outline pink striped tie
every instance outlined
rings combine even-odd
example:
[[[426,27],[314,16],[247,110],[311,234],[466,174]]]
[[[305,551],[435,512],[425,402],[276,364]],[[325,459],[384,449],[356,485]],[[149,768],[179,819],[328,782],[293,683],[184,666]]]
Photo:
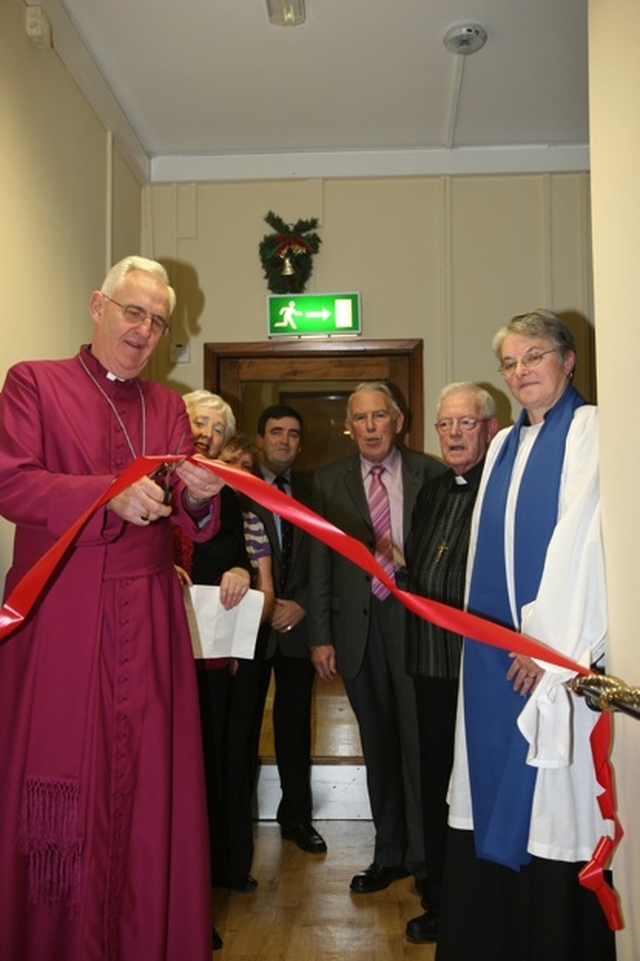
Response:
[[[390,508],[388,492],[381,476],[385,469],[382,465],[375,465],[370,472],[371,478],[368,497],[370,514],[375,536],[375,546],[374,557],[389,576],[394,580],[393,548],[392,544]],[[377,577],[372,579],[372,593],[380,600],[384,600],[391,593]]]

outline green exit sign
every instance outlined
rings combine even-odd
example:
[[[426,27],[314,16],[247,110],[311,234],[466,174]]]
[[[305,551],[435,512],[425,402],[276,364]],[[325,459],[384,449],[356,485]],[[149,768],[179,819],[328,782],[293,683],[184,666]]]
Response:
[[[306,294],[270,295],[267,299],[268,323],[268,336],[324,336],[361,334],[360,293],[339,293],[337,294]]]

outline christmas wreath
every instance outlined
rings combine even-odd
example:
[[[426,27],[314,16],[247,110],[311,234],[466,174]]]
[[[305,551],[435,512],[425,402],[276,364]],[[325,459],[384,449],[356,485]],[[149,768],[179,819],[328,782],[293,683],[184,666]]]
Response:
[[[268,289],[277,294],[302,293],[313,269],[312,257],[319,249],[322,239],[314,232],[318,225],[318,219],[299,220],[294,224],[287,224],[279,217],[271,211],[263,219],[276,232],[264,236],[259,245],[259,253],[267,283]]]

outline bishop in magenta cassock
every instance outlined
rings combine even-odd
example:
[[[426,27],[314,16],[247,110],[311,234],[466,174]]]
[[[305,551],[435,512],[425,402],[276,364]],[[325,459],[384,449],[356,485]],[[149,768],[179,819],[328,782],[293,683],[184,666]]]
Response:
[[[2,961],[200,961],[211,958],[211,923],[207,825],[196,680],[185,613],[173,565],[171,524],[178,523],[196,540],[210,537],[217,526],[219,480],[206,469],[185,461],[173,474],[169,504],[161,484],[145,476],[99,509],[86,524],[25,622],[0,644],[0,954]],[[164,332],[175,298],[162,265],[139,258],[128,258],[110,270],[101,289],[91,296],[94,341],[69,360],[20,362],[9,371],[0,399],[0,513],[15,525],[14,551],[4,596],[137,455],[192,454],[192,435],[182,399],[171,391],[138,376]]]

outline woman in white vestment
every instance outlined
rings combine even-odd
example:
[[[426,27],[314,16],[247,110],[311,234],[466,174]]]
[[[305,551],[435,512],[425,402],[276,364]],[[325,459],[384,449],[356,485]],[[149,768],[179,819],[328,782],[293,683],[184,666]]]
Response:
[[[436,961],[613,961],[616,943],[594,893],[580,885],[578,875],[602,836],[612,834],[612,824],[602,816],[588,738],[599,716],[563,685],[571,673],[465,638],[450,800],[447,865]],[[586,403],[571,384],[576,358],[573,335],[551,311],[539,310],[517,316],[498,331],[492,343],[508,388],[523,409],[515,425],[498,433],[489,450],[473,517],[467,576],[467,610],[536,638],[582,664],[602,664],[607,627],[599,496],[597,410]]]

